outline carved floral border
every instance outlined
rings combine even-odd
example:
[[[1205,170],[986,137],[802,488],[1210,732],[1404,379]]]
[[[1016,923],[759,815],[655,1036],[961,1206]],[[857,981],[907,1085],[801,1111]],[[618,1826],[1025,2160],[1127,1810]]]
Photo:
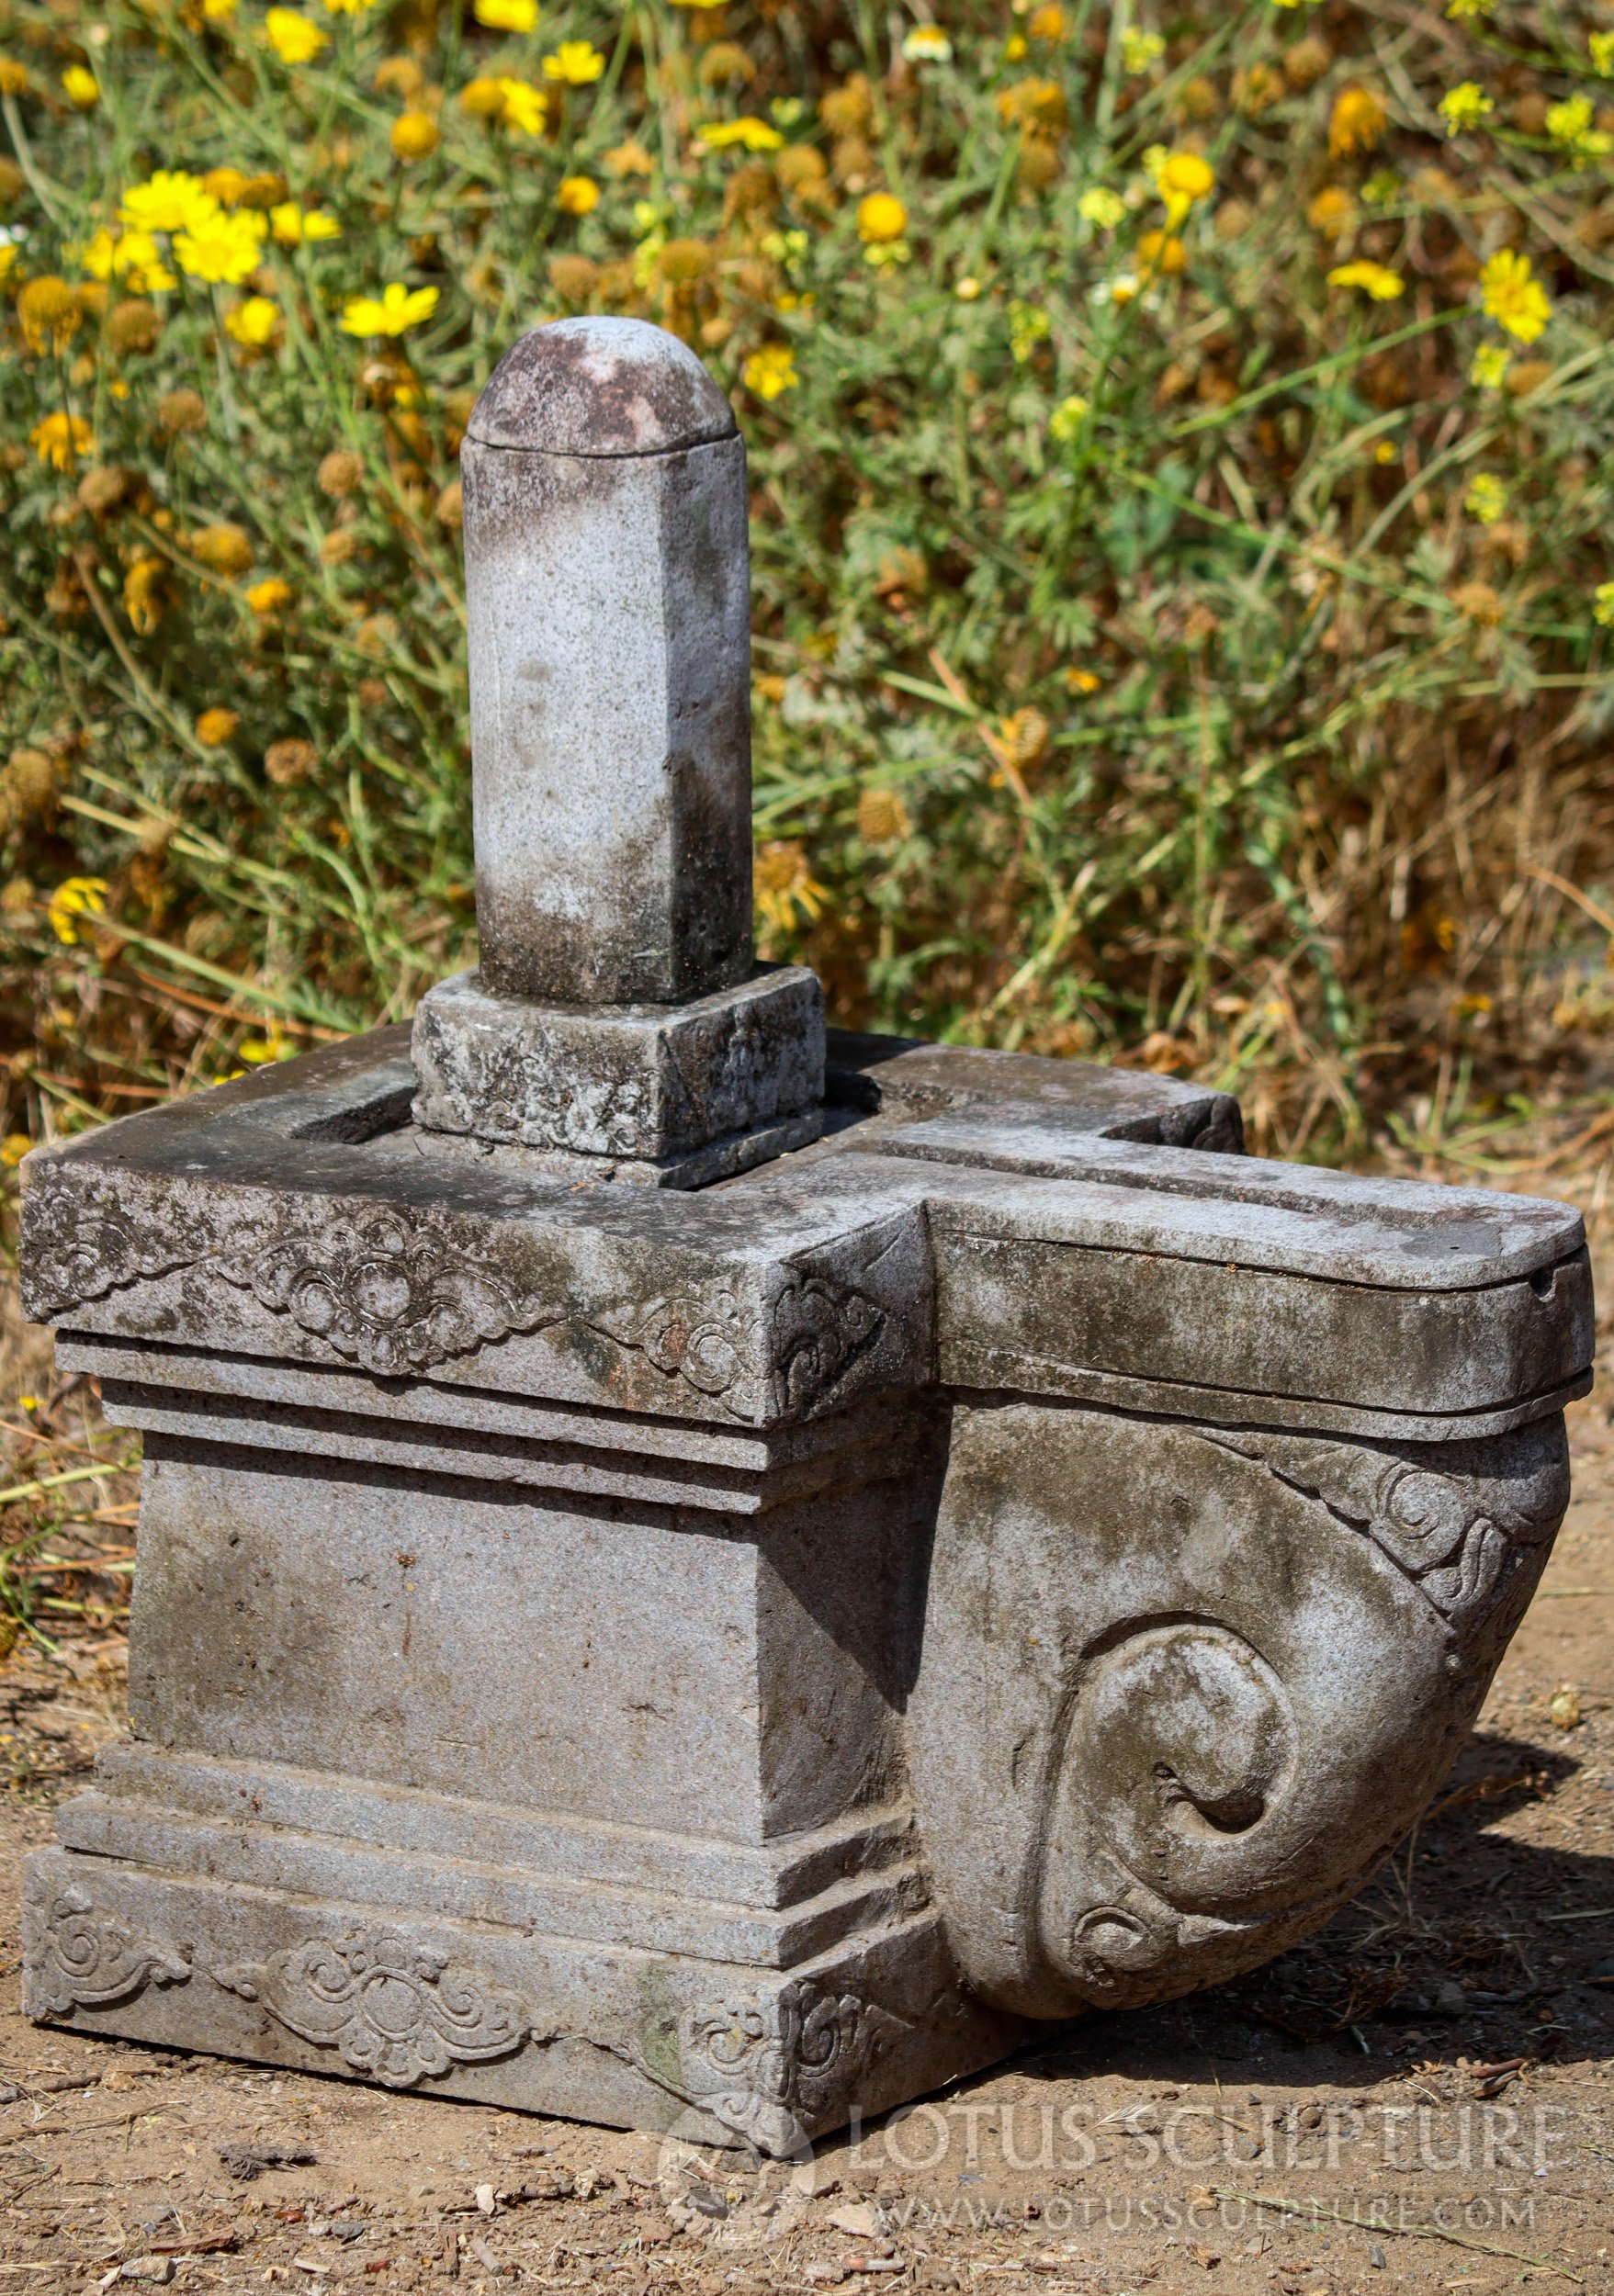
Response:
[[[887,1327],[888,1312],[854,1284],[827,1274],[791,1268],[766,1310],[763,1334],[757,1334],[732,1286],[718,1280],[684,1296],[660,1295],[643,1304],[581,1315],[527,1295],[432,1213],[344,1199],[310,1214],[288,1204],[234,1221],[213,1246],[200,1245],[195,1210],[157,1202],[130,1210],[116,1187],[47,1166],[26,1198],[30,1312],[46,1321],[63,1322],[79,1304],[185,1268],[201,1267],[374,1377],[411,1376],[511,1337],[572,1324],[638,1356],[663,1378],[747,1419],[745,1389],[760,1374],[762,1393],[777,1412],[800,1412],[826,1402]],[[761,1335],[768,1369],[751,1366]]]
[[[401,2091],[448,2076],[457,2066],[489,2063],[561,2037],[538,2024],[528,2000],[480,1968],[377,1923],[333,1937],[318,1934],[252,1960],[215,1965],[208,1973],[219,1986],[256,2006],[287,2032],[317,2048],[333,2050],[356,2076]],[[871,2065],[903,2029],[903,2020],[849,1989],[794,1979],[768,1992],[674,2014],[667,2064],[592,2035],[578,2035],[626,2060],[652,2085],[775,2157],[787,2157],[849,2108]],[[187,1984],[194,1975],[191,1960],[73,1885],[52,1894],[28,1954],[28,2014],[40,2022],[130,2000],[148,1986]]]

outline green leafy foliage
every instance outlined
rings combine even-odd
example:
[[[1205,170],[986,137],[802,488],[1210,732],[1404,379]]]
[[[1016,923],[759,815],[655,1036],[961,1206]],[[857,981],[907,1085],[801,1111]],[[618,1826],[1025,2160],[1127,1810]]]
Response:
[[[1261,1142],[1293,1150],[1355,1133],[1388,1092],[1479,1068],[1514,1093],[1571,1073],[1608,1019],[1610,703],[1614,55],[1591,8],[1398,5],[948,7],[936,27],[844,0],[730,0],[717,7],[482,0],[481,17],[417,0],[337,13],[212,0],[51,7],[0,6],[6,323],[0,360],[4,511],[0,951],[15,1145],[408,1008],[474,945],[455,449],[477,388],[525,326],[581,309],[633,312],[677,330],[733,393],[751,451],[759,924],[764,951],[818,963],[841,1019],[1192,1072],[1247,1091]]]

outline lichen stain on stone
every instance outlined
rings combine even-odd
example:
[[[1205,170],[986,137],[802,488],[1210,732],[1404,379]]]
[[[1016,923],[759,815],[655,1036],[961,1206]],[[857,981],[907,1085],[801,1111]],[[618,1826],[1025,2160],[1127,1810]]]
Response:
[[[640,322],[582,319],[559,321],[531,331],[515,343],[495,369],[473,411],[467,435],[477,444],[598,458],[641,456],[731,436],[738,431],[731,407],[704,369],[674,339]]]
[[[679,2034],[679,2019],[669,1979],[663,1969],[649,1962],[640,1966],[638,1980],[640,2046],[644,2065],[653,2078],[674,2095],[682,2095],[684,2077]]]

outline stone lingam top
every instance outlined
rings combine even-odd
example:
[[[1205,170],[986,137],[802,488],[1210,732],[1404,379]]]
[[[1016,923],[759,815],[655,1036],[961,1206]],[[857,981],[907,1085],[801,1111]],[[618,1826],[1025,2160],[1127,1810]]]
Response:
[[[408,1031],[387,1029],[33,1154],[24,1167],[23,1298],[146,1446],[129,1669],[131,1728],[28,1864],[24,2000],[38,2020],[784,2154],[1000,2056],[1038,2020],[1160,2000],[1250,1968],[1316,1927],[1375,1870],[1439,1787],[1541,1573],[1569,1491],[1563,1406],[1588,1386],[1594,1307],[1580,1217],[1551,1201],[1292,1167],[1247,1157],[1227,1097],[1146,1074],[828,1031],[810,973],[752,965],[749,929],[744,455],[724,400],[682,344],[637,322],[588,320],[529,334],[494,373],[463,448],[481,971],[433,989]]]
[[[422,1002],[414,1033],[421,1125],[488,1142],[616,1161],[624,1176],[689,1187],[816,1138],[823,1063],[822,1000],[815,976],[798,967],[752,967],[748,507],[744,449],[727,400],[682,342],[639,321],[563,321],[524,336],[497,368],[470,418],[462,452],[480,971],[441,985]]]

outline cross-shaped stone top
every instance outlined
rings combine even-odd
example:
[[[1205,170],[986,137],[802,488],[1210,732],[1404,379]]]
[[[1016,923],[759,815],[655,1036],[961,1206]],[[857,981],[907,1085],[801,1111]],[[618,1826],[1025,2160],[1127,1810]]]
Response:
[[[531,331],[502,360],[473,411],[461,449],[480,969],[431,992],[416,1022],[417,1120],[429,1130],[612,1161],[615,1175],[694,1185],[813,1137],[821,1091],[822,1016],[817,980],[798,968],[754,969],[751,932],[748,504],[745,454],[728,400],[682,341],[640,321],[590,317]]]

